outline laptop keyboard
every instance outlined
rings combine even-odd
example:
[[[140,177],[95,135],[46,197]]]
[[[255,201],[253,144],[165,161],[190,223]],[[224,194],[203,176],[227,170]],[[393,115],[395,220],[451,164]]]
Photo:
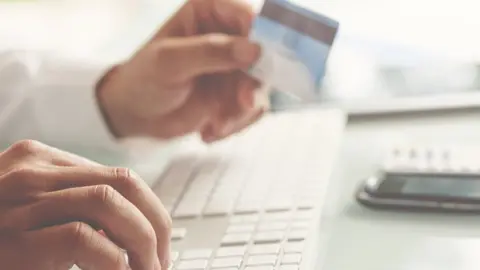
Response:
[[[343,117],[331,112],[313,111],[307,112],[281,113],[268,117],[250,129],[229,139],[210,146],[187,149],[175,157],[153,188],[171,214],[174,226],[172,233],[172,263],[170,269],[183,270],[200,270],[207,269],[230,270],[292,270],[303,269],[306,249],[320,218],[324,194],[339,145],[343,127]]]

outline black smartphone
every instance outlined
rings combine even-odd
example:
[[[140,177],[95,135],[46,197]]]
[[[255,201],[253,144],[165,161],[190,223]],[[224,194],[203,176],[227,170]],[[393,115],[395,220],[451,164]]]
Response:
[[[359,188],[356,194],[357,201],[363,205],[371,208],[389,210],[387,209],[408,210],[463,212],[480,213],[480,174],[450,173],[390,172],[382,172],[365,180]]]

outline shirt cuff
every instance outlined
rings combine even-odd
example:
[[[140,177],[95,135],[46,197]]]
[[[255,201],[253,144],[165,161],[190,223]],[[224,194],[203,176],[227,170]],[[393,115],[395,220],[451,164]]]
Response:
[[[111,133],[97,104],[96,91],[96,86],[99,81],[113,65],[109,63],[101,63],[84,59],[72,60],[48,58],[39,65],[34,87],[34,104],[37,122],[45,141],[58,145],[93,148],[101,150],[119,150],[122,144]]]

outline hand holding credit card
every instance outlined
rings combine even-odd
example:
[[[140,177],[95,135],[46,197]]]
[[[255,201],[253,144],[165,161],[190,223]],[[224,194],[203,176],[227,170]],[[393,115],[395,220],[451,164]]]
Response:
[[[338,30],[339,22],[294,4],[287,0],[265,0],[262,8],[253,24],[250,35],[250,39],[259,43],[262,48],[262,54],[257,64],[248,71],[250,75],[270,87],[270,106],[273,110],[287,107],[293,103],[313,102],[318,99],[320,89],[325,73],[327,59]]]

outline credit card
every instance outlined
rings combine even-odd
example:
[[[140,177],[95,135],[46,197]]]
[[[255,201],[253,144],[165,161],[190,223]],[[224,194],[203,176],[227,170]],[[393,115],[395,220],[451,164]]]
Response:
[[[259,43],[262,49],[262,54],[258,62],[248,71],[250,75],[269,86],[270,108],[273,110],[291,106],[290,105],[314,102],[318,101],[321,88],[325,73],[327,60],[339,28],[339,22],[320,14],[299,6],[287,0],[265,0],[262,8],[254,21],[250,34],[250,39]]]

